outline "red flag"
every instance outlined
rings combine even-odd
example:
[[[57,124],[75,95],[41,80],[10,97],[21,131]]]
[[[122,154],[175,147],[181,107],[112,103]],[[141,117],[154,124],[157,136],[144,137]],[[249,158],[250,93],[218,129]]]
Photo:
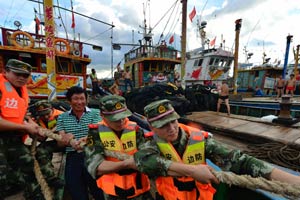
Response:
[[[196,12],[195,5],[193,9],[189,15],[189,17],[191,21],[191,23],[196,14]]]
[[[215,46],[216,38],[216,36],[214,39],[210,41],[210,46]]]
[[[75,26],[75,19],[73,9],[73,1],[71,0],[71,4],[72,16],[72,21],[71,28],[73,28],[74,30]]]
[[[72,23],[71,28],[75,28],[75,21],[74,12],[72,10]]]
[[[174,36],[173,34],[169,40],[169,44],[172,44],[174,41]]]
[[[34,20],[36,24],[36,30],[40,30],[40,23],[41,23],[38,17],[36,15]]]

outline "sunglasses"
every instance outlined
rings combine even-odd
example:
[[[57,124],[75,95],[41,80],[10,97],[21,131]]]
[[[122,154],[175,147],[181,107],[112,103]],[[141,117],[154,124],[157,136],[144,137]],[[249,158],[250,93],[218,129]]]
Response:
[[[29,74],[19,73],[13,72],[16,76],[20,77],[21,75],[23,78],[27,78],[31,75]]]

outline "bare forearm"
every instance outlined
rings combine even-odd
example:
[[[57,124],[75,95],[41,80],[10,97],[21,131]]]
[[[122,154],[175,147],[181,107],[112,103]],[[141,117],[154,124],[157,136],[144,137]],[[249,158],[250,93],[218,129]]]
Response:
[[[269,178],[272,180],[275,180],[288,183],[293,184],[298,184],[299,186],[300,182],[300,176],[297,176],[286,172],[278,169],[276,168],[274,168],[271,173]]]
[[[24,131],[26,130],[26,126],[24,124],[20,124],[14,123],[4,119],[0,119],[0,132],[3,131]]]
[[[186,165],[182,163],[176,162],[172,162],[172,163],[169,167],[168,171],[168,175],[173,176],[190,176],[191,174],[191,167],[189,167]]]
[[[200,182],[205,184],[208,183],[219,183],[219,182],[216,177],[212,174],[210,170],[211,170],[209,166],[207,165],[200,164],[196,165],[190,165],[177,162],[174,162],[169,166],[168,175],[173,176],[184,176],[191,177]]]

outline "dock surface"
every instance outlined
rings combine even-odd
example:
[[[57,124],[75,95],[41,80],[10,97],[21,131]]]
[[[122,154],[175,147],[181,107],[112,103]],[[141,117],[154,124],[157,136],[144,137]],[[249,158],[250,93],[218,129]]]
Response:
[[[265,141],[267,142],[274,141],[290,145],[300,150],[300,123],[295,124],[292,126],[285,126],[269,122],[265,122],[258,118],[246,116],[236,115],[228,115],[224,113],[218,113],[210,111],[204,111],[202,112],[194,112],[190,115],[188,115],[184,118],[201,125],[204,130],[214,131],[221,132],[233,138],[237,138],[246,140],[251,141]]]

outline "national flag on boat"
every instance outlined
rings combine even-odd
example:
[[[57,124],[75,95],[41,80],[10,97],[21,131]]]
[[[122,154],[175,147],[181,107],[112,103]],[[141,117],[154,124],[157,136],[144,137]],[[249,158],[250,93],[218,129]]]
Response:
[[[192,23],[194,16],[195,18],[196,12],[195,5],[194,7],[190,14],[189,13],[189,17]]]
[[[174,41],[174,35],[172,35],[169,40],[169,44],[172,44]]]
[[[210,46],[215,46],[216,38],[216,36],[214,39],[210,41]]]
[[[35,31],[37,35],[40,29],[40,26],[41,22],[37,16],[37,11],[34,7],[35,17],[34,19],[35,23]]]
[[[75,18],[73,10],[73,2],[71,1],[72,17],[72,21],[71,28],[73,28],[74,30],[75,26]]]
[[[41,23],[38,17],[36,15],[34,19],[34,20],[36,24],[36,30],[39,31],[40,29],[40,25]]]

